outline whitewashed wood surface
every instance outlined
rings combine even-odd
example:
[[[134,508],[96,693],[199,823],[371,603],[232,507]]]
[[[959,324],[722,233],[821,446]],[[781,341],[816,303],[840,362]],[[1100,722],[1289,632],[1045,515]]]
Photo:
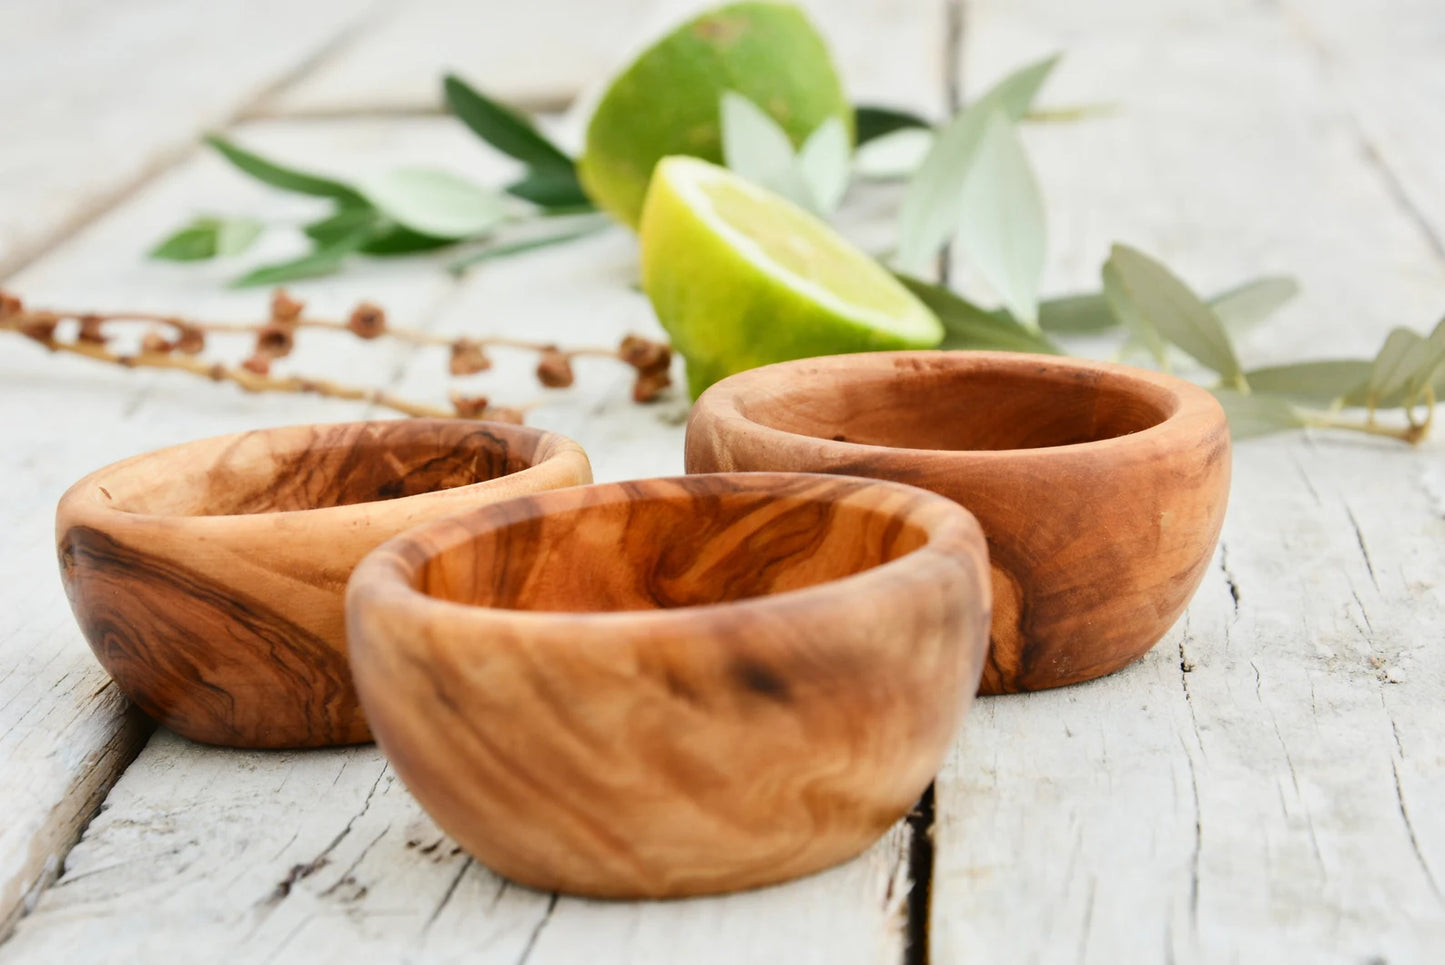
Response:
[[[54,571],[50,515],[63,486],[92,467],[145,448],[243,427],[361,417],[364,408],[314,399],[251,397],[175,375],[111,371],[12,341],[0,355],[0,432],[8,481],[0,525],[0,934],[22,911],[0,961],[307,960],[606,962],[1343,961],[1434,961],[1445,947],[1445,673],[1434,656],[1445,639],[1445,448],[1437,441],[1417,450],[1325,433],[1244,443],[1218,562],[1185,619],[1140,665],[1096,684],[978,703],[937,786],[931,880],[910,882],[910,830],[902,825],[861,859],[805,881],[733,897],[661,904],[578,902],[510,887],[456,851],[412,801],[374,748],[279,754],[202,749],[128,714],[74,629]],[[1031,129],[1029,140],[1050,203],[1052,289],[1087,287],[1115,238],[1154,250],[1204,290],[1267,271],[1300,276],[1306,295],[1244,346],[1251,360],[1372,352],[1392,324],[1427,328],[1445,307],[1445,119],[1444,16],[1431,0],[1162,3],[972,0],[953,4],[855,0],[811,4],[858,96],[940,111],[950,87],[944,46],[957,19],[965,94],[1039,52],[1067,51],[1046,101],[1117,103],[1112,118]],[[282,158],[350,174],[421,161],[500,181],[509,170],[450,120],[425,116],[445,67],[515,99],[559,105],[587,88],[666,16],[697,5],[674,0],[565,5],[292,3],[270,20],[153,1],[26,17],[0,6],[0,44],[38,63],[48,50],[70,52],[49,110],[33,95],[0,99],[0,124],[28,138],[0,143],[0,282],[40,305],[159,308],[241,319],[259,314],[265,295],[224,289],[236,266],[179,267],[142,262],[141,253],[168,228],[203,209],[301,219],[315,207],[256,187],[209,154],[185,150],[199,129],[242,115],[276,118],[235,125],[235,137]],[[438,330],[523,331],[602,345],[629,331],[658,331],[635,278],[634,242],[618,230],[451,279],[434,258],[368,263],[364,271],[293,287],[326,312],[372,297],[399,319]],[[683,401],[632,406],[625,371],[594,361],[573,389],[549,394],[533,420],[582,441],[601,480],[680,472]],[[302,340],[296,366],[440,400],[443,360],[319,336]],[[847,226],[871,244],[886,243],[892,196],[883,188],[852,197]],[[520,362],[475,381],[498,399],[527,402],[541,394]],[[930,949],[905,950],[910,887],[928,886]],[[83,151],[87,131],[129,130],[110,164]],[[35,73],[19,71],[10,91],[43,91]],[[142,49],[162,26],[184,41]]]

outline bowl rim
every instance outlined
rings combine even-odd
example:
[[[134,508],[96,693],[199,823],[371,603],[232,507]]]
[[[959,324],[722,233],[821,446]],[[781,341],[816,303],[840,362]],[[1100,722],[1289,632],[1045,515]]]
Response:
[[[57,506],[57,516],[113,520],[118,527],[155,525],[229,528],[247,525],[262,525],[263,521],[286,525],[303,520],[342,526],[371,517],[377,506],[387,506],[398,512],[448,499],[465,499],[485,489],[520,483],[543,490],[564,484],[551,481],[577,475],[590,480],[590,464],[584,450],[573,440],[558,433],[536,427],[491,421],[442,418],[394,418],[294,424],[260,428],[204,437],[139,453],[98,468],[72,484],[63,494]],[[407,426],[417,431],[476,428],[489,438],[534,439],[541,457],[525,469],[473,483],[380,500],[367,500],[326,507],[246,513],[168,514],[135,512],[117,507],[102,497],[106,480],[132,472],[162,457],[171,457],[192,450],[219,449],[251,436],[265,436],[282,439],[285,444],[302,444],[315,430],[362,430],[377,426]]]
[[[986,541],[980,524],[971,512],[949,498],[902,482],[836,474],[764,471],[693,474],[594,484],[522,495],[415,527],[378,546],[354,569],[347,591],[348,624],[355,610],[407,610],[422,623],[459,620],[480,628],[500,623],[529,626],[532,630],[603,629],[613,632],[626,626],[653,633],[693,633],[699,620],[741,618],[744,614],[857,605],[857,601],[896,586],[901,581],[936,584],[948,569],[956,572],[962,559],[976,572],[985,605],[991,605]],[[899,507],[924,528],[928,539],[914,550],[857,572],[796,589],[721,602],[665,608],[567,611],[510,609],[463,603],[432,596],[414,586],[414,575],[435,556],[488,531],[559,512],[634,501],[629,488],[641,484],[671,484],[686,489],[725,485],[737,492],[776,492],[779,484],[811,481],[833,487],[843,484],[843,499],[883,493],[905,501]],[[497,518],[480,533],[467,529],[467,522],[486,515]],[[420,541],[442,537],[430,548]],[[869,507],[884,512],[886,507],[874,503]]]
[[[1045,459],[1063,456],[1118,455],[1179,434],[1184,423],[1199,422],[1212,426],[1226,423],[1222,406],[1207,389],[1174,376],[1112,362],[1033,353],[973,350],[912,350],[856,353],[789,360],[755,368],[727,377],[707,389],[698,399],[689,420],[689,433],[700,420],[711,420],[710,433],[715,437],[721,435],[718,426],[737,428],[788,446],[788,440],[806,440],[826,450],[858,456],[894,453],[910,459],[952,462]],[[790,431],[753,418],[744,412],[748,400],[761,387],[769,386],[797,370],[884,372],[907,360],[943,363],[956,369],[1002,370],[1025,375],[1041,366],[1069,372],[1094,374],[1135,395],[1149,394],[1151,401],[1172,405],[1172,409],[1156,423],[1138,431],[1096,440],[1059,445],[1000,449],[927,449],[854,442]],[[1193,434],[1184,433],[1192,445]]]

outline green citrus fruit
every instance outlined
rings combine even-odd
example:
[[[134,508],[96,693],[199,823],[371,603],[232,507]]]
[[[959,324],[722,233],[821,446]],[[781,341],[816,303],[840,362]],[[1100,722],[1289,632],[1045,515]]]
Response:
[[[599,206],[636,228],[652,169],[663,156],[682,154],[722,161],[719,103],[724,92],[734,90],[763,108],[785,129],[797,147],[824,121],[837,116],[853,131],[853,113],[824,42],[805,15],[791,4],[744,2],[716,8],[688,21],[648,49],[610,84],[591,118],[578,172],[586,191]]]
[[[643,209],[640,231],[642,284],[674,346],[686,360],[689,388],[694,397],[718,379],[756,366],[791,359],[850,352],[934,347],[945,334],[938,318],[884,268],[807,211],[719,167],[694,158],[670,156],[658,164]]]

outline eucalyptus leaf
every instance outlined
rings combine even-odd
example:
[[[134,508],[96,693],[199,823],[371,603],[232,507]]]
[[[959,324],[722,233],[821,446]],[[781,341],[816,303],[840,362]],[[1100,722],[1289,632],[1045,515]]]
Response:
[[[418,233],[440,238],[455,239],[480,236],[492,230],[506,218],[506,206],[499,192],[475,184],[449,172],[431,169],[404,168],[394,170],[368,181],[365,186],[366,195],[376,208],[398,223]]]
[[[915,273],[922,270],[959,228],[963,214],[962,194],[989,121],[995,111],[1002,109],[1009,117],[1016,119],[1024,114],[1058,59],[1057,55],[1025,67],[1007,76],[977,101],[940,128],[931,148],[908,185],[900,210],[898,265],[902,270]]]
[[[1118,267],[1111,262],[1106,262],[1102,268],[1103,297],[1112,314],[1130,335],[1120,350],[1120,358],[1127,358],[1132,351],[1144,349],[1162,369],[1169,370],[1167,345],[1158,331],[1143,315],[1137,304],[1130,296]]]
[[[932,126],[929,121],[915,113],[904,110],[874,105],[855,105],[855,142],[858,147],[876,139],[900,130],[915,128],[927,129]]]
[[[1323,407],[1348,397],[1366,383],[1371,373],[1372,364],[1369,360],[1340,359],[1309,361],[1252,369],[1246,373],[1246,379],[1253,392],[1280,397],[1297,404]]]
[[[1226,381],[1238,384],[1242,379],[1243,373],[1229,338],[1220,320],[1213,310],[1163,265],[1138,250],[1125,245],[1114,245],[1107,267],[1112,267],[1119,297],[1130,305],[1146,325],[1200,363],[1220,374]],[[1118,312],[1120,304],[1111,298],[1111,304]],[[1106,271],[1106,293],[1108,289],[1108,275]]]
[[[1256,393],[1245,394],[1229,389],[1220,388],[1212,390],[1226,412],[1232,439],[1239,440],[1271,434],[1303,427],[1308,423],[1287,400],[1278,397]]]
[[[587,219],[585,224],[573,225],[559,232],[503,243],[493,244],[458,259],[448,266],[448,270],[456,275],[461,275],[478,264],[513,256],[571,241],[595,234],[611,226],[610,218]]]
[[[1000,109],[989,120],[961,196],[962,220],[957,236],[958,247],[999,296],[1005,307],[1017,318],[1029,324],[1037,323],[1039,286],[1045,262],[1045,212],[1039,188],[1013,123]]]
[[[850,170],[851,152],[848,133],[841,120],[833,116],[818,126],[807,139],[797,155],[796,165],[814,203],[810,207],[822,214],[830,214],[837,208],[847,190]]]
[[[313,196],[333,198],[346,204],[365,205],[366,201],[356,189],[337,180],[291,168],[263,158],[236,145],[218,135],[208,135],[205,140],[235,166],[258,180],[283,190]]]
[[[1005,313],[987,311],[945,287],[896,272],[896,277],[938,317],[945,330],[945,337],[939,347],[945,349],[982,349],[1055,354],[1062,354],[1060,349],[1045,336],[1026,327]]]
[[[363,228],[296,259],[280,263],[259,267],[232,282],[232,287],[271,286],[288,282],[331,274],[338,270],[347,257],[358,251],[371,234]]]
[[[542,134],[523,116],[482,94],[453,73],[444,78],[445,97],[452,111],[467,127],[499,151],[524,163],[537,173],[570,173],[574,171],[574,162],[568,155]]]
[[[1299,285],[1294,278],[1287,276],[1267,276],[1250,281],[1210,298],[1209,303],[1228,331],[1237,334],[1252,328],[1265,320],[1299,293]]]
[[[722,135],[724,161],[728,168],[750,181],[805,206],[813,207],[813,197],[798,168],[792,143],[787,133],[769,114],[746,97],[733,91],[725,91],[720,98],[720,123]]]

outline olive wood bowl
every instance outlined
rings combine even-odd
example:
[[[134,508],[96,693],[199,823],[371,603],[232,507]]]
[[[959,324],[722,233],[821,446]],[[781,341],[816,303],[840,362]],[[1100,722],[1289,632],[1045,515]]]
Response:
[[[122,691],[153,718],[194,741],[242,747],[299,747],[357,743],[371,739],[352,687],[344,637],[344,589],[354,565],[376,545],[419,523],[515,495],[591,482],[588,460],[576,443],[554,434],[519,426],[451,420],[402,420],[270,429],[198,441],[133,457],[90,474],[65,493],[57,510],[57,545],[67,596],[94,654]]]
[[[956,500],[975,514],[988,537],[993,587],[992,647],[982,681],[983,694],[1035,690],[1085,681],[1116,671],[1147,653],[1180,616],[1210,563],[1225,512],[1230,476],[1230,440],[1223,410],[1207,391],[1174,377],[1118,365],[1050,356],[989,352],[902,352],[851,355],[783,362],[732,376],[705,391],[693,409],[685,441],[687,472],[755,470],[825,472],[890,479],[926,488]]]
[[[357,567],[348,594],[348,624],[355,681],[380,746],[421,805],[474,857],[503,875],[534,888],[611,898],[672,897],[747,888],[806,874],[857,855],[907,812],[931,781],[975,693],[987,643],[989,589],[983,536],[972,516],[950,501],[918,489],[870,480],[795,474],[733,474],[624,482],[522,497],[418,528],[382,546]]]

